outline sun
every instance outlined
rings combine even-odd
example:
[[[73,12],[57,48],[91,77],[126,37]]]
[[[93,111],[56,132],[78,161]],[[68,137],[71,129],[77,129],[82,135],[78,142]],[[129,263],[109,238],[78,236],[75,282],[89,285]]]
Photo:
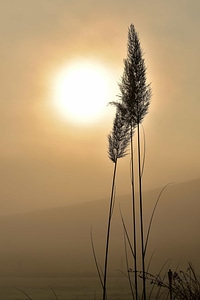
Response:
[[[111,73],[100,63],[88,61],[79,61],[66,66],[59,71],[55,78],[53,86],[53,105],[59,114],[61,116],[65,119],[77,123],[91,123],[97,121],[104,116],[107,108],[107,104],[112,100],[112,93],[113,79]]]

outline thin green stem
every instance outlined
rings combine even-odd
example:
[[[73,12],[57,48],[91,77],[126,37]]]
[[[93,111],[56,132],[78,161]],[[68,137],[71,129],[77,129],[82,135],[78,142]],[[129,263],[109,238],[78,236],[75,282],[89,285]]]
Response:
[[[137,126],[138,140],[138,163],[139,181],[139,195],[140,213],[140,223],[141,241],[141,245],[142,263],[142,270],[143,288],[143,294],[144,300],[146,300],[146,287],[145,268],[145,260],[144,241],[144,237],[143,218],[143,208],[142,189],[142,183],[141,164],[141,159],[140,140],[140,125],[139,122]]]
[[[138,300],[138,289],[137,270],[137,246],[136,227],[136,218],[135,201],[135,197],[134,178],[134,171],[133,152],[133,128],[131,125],[131,133],[130,131],[131,137],[130,141],[131,145],[131,177],[132,195],[132,209],[133,227],[133,241],[134,257],[133,255],[134,261],[134,274],[135,288],[135,292],[136,300]]]
[[[103,300],[106,300],[107,284],[107,274],[108,256],[109,249],[110,233],[111,223],[113,208],[114,197],[115,185],[116,174],[117,166],[117,159],[114,164],[113,176],[111,192],[110,201],[109,214],[108,218],[107,235],[106,241],[105,256],[104,272],[103,285]]]

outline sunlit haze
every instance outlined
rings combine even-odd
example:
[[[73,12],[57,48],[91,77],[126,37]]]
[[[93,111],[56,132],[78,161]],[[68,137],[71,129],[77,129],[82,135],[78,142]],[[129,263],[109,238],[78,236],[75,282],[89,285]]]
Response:
[[[72,0],[0,0],[0,35],[1,39],[0,56],[0,208],[0,277],[0,299],[7,300],[2,294],[3,279],[2,272],[7,275],[14,274],[21,280],[26,279],[26,274],[51,273],[69,273],[88,270],[96,274],[91,245],[90,233],[92,227],[97,257],[102,268],[106,227],[114,163],[108,158],[108,136],[112,130],[115,113],[115,107],[107,103],[119,100],[119,86],[124,70],[124,60],[127,56],[127,38],[129,25],[133,23],[139,36],[146,67],[147,83],[151,84],[152,94],[148,112],[143,119],[140,132],[141,144],[141,158],[144,165],[142,178],[145,237],[153,207],[162,188],[172,182],[164,191],[155,212],[150,237],[150,247],[147,251],[147,261],[160,262],[157,273],[168,259],[176,257],[176,263],[198,260],[197,270],[200,275],[200,242],[199,237],[200,217],[200,90],[199,86],[200,70],[200,0]],[[111,250],[113,261],[109,264],[109,270],[123,276],[127,269],[119,207],[124,214],[126,225],[131,224],[131,169],[129,144],[126,157],[118,159],[116,172],[115,205],[113,214]],[[103,299],[95,295],[96,287],[92,286],[92,294],[85,298],[83,293],[71,296],[61,295],[62,290],[58,288],[56,298],[50,290],[46,299]],[[137,129],[133,136],[134,165],[136,172],[136,184],[138,179],[137,150]],[[9,282],[9,286],[25,287],[22,280],[19,284]],[[49,278],[46,286],[59,287]],[[29,299],[42,299],[36,291]],[[97,288],[102,288],[97,276]],[[23,299],[20,294],[11,299]],[[119,295],[118,299],[128,300]]]
[[[96,62],[94,62],[90,61],[75,61],[68,65],[63,67],[57,74],[55,74],[54,82],[52,82],[53,90],[53,106],[57,111],[61,117],[71,121],[74,123],[79,123],[84,124],[96,122],[104,116],[108,110],[108,104],[112,99],[114,91],[115,77],[111,75],[111,71],[105,69],[106,67]]]
[[[6,210],[25,210],[63,205],[76,201],[80,202],[108,196],[110,189],[110,175],[112,171],[112,165],[107,156],[107,136],[111,130],[114,115],[113,110],[107,103],[118,99],[118,84],[123,73],[123,61],[126,56],[128,26],[133,22],[139,34],[147,69],[147,79],[152,88],[152,98],[148,113],[143,122],[146,140],[146,158],[143,178],[145,189],[164,185],[172,181],[178,182],[200,177],[199,106],[199,91],[197,81],[199,76],[198,57],[200,44],[198,30],[199,26],[199,1],[172,1],[146,3],[135,1],[116,1],[104,2],[76,1],[68,3],[68,1],[30,1],[20,0],[11,2],[4,1],[0,3],[2,45],[1,50],[1,146],[0,150],[1,164],[1,184],[0,195]],[[119,163],[120,170],[118,174],[118,194],[129,194],[129,155]]]

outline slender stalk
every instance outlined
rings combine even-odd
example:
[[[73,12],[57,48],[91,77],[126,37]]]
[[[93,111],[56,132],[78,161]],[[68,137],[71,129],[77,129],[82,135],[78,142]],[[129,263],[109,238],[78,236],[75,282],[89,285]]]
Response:
[[[95,249],[93,240],[92,229],[90,233],[91,238],[91,242],[93,255],[95,263],[95,265],[97,270],[98,276],[102,287],[103,289],[102,271],[98,263],[98,262]]]
[[[143,208],[142,189],[142,183],[141,164],[141,158],[140,139],[140,125],[139,122],[137,126],[138,140],[138,163],[139,189],[139,199],[140,209],[139,207],[140,213],[140,223],[141,241],[141,245],[142,263],[142,270],[143,288],[143,292],[144,300],[146,300],[146,287],[145,268],[145,258],[144,241],[144,237],[143,218]]]
[[[16,289],[23,293],[29,300],[33,300],[34,299],[30,297],[25,291],[20,288],[14,288]]]
[[[110,201],[109,214],[108,219],[107,236],[106,240],[105,257],[104,273],[103,284],[103,300],[106,300],[107,284],[107,274],[108,256],[109,249],[110,233],[111,223],[113,208],[114,194],[115,188],[115,184],[117,165],[117,158],[114,164],[113,176],[111,192]]]
[[[147,247],[148,245],[149,237],[151,230],[151,228],[154,217],[155,212],[158,204],[160,200],[163,193],[168,186],[172,184],[172,182],[167,184],[162,188],[162,189],[159,194],[157,198],[156,202],[153,208],[153,209],[149,223],[147,231],[146,239],[145,243],[144,252],[144,256],[146,253]]]
[[[124,219],[120,210],[121,218],[122,222],[125,235],[126,235],[126,239],[127,239],[130,250],[132,255],[135,256],[134,251],[132,247],[132,246],[129,236],[125,223]]]
[[[54,289],[51,287],[50,288],[54,295],[56,300],[59,300]]]
[[[135,197],[134,178],[134,171],[133,152],[133,129],[131,125],[131,136],[130,140],[131,148],[131,177],[132,195],[132,209],[133,227],[133,239],[134,259],[134,274],[135,288],[135,292],[136,300],[138,300],[138,289],[137,270],[137,246],[136,227],[136,218],[135,201]]]
[[[171,300],[173,299],[172,296],[173,298],[172,293],[172,286],[173,274],[171,270],[172,269],[169,269],[168,274],[169,289],[170,299]]]
[[[129,270],[127,269],[129,269],[128,258],[127,249],[126,238],[126,234],[124,231],[124,240],[125,252],[126,266],[128,273],[127,271],[128,275],[128,279],[131,292],[133,300],[135,300],[133,286],[132,288],[132,284]]]

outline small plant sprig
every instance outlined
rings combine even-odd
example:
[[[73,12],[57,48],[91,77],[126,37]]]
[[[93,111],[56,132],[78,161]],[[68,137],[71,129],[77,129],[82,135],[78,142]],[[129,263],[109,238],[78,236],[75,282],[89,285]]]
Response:
[[[149,279],[151,284],[156,285],[160,288],[164,288],[170,295],[170,299],[185,300],[196,300],[200,299],[200,279],[197,275],[192,264],[188,262],[188,267],[186,271],[173,272],[169,268],[168,275],[168,281],[162,279],[160,275],[153,275],[149,273],[146,273],[146,277],[148,281]]]

